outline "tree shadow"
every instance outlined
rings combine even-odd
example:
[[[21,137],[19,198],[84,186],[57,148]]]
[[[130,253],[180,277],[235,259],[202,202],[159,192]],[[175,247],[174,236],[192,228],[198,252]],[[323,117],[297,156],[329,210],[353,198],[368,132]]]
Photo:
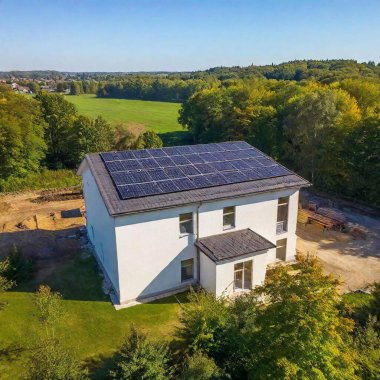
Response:
[[[165,146],[187,145],[192,144],[192,137],[189,132],[189,131],[184,130],[182,131],[176,131],[163,133],[159,134],[159,136],[162,140]]]
[[[15,360],[20,357],[20,356],[25,350],[25,348],[20,345],[16,343],[12,343],[4,347],[0,347],[0,361],[5,361],[10,362]]]

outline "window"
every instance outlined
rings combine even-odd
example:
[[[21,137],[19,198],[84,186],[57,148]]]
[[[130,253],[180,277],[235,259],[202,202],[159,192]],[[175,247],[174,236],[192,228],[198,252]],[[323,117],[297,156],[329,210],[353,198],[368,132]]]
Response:
[[[227,207],[223,208],[223,228],[226,229],[235,227],[235,206],[229,206],[231,207]]]
[[[280,234],[287,231],[288,212],[289,198],[290,197],[282,197],[278,199],[278,210],[277,217],[276,234]]]
[[[283,260],[285,261],[286,259],[286,255],[287,239],[280,239],[282,240],[277,240],[276,245],[276,259]]]
[[[248,290],[252,289],[252,260],[250,260],[245,262],[239,263],[234,265],[234,287],[235,291]]]
[[[187,281],[188,280],[193,279],[193,259],[187,259],[189,260],[185,260],[181,261],[181,282]]]
[[[193,232],[193,217],[192,213],[187,213],[183,214],[180,214],[179,219],[180,229],[180,233],[183,234],[192,234]]]

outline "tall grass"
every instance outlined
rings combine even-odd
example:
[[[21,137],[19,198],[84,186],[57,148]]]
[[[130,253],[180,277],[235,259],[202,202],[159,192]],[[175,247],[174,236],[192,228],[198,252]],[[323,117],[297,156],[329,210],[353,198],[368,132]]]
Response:
[[[76,175],[74,171],[65,169],[57,170],[48,170],[46,169],[39,172],[28,173],[25,177],[9,177],[6,179],[0,179],[0,193],[21,191],[46,189],[67,187],[79,185],[81,182],[81,177]]]

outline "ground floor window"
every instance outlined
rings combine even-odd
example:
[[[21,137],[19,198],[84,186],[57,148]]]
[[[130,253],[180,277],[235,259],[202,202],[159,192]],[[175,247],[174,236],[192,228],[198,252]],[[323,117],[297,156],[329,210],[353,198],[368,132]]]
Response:
[[[193,259],[189,259],[181,261],[181,281],[183,282],[188,280],[193,279]]]
[[[276,259],[282,260],[286,260],[286,255],[287,239],[281,239],[276,241]]]
[[[250,260],[245,262],[239,263],[234,265],[234,288],[236,291],[243,290],[248,290],[252,289],[252,260]]]

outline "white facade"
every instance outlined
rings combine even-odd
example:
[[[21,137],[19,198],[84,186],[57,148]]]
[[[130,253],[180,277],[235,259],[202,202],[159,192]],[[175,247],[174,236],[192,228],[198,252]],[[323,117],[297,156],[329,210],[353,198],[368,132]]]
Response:
[[[86,218],[88,234],[104,270],[110,279],[119,298],[120,304],[127,304],[157,296],[162,296],[184,289],[190,285],[198,283],[218,296],[231,294],[236,290],[234,284],[234,272],[235,264],[252,260],[252,287],[264,282],[267,265],[276,261],[276,248],[271,249],[226,262],[216,263],[197,248],[194,243],[200,238],[248,228],[275,244],[279,239],[286,239],[286,260],[294,260],[296,241],[296,229],[298,202],[298,188],[258,194],[225,200],[214,201],[160,210],[111,217],[108,213],[90,170],[86,165],[82,171],[86,206]],[[289,197],[287,232],[276,234],[278,203],[279,197]],[[193,213],[193,234],[181,234],[179,227],[179,214]],[[235,228],[223,229],[223,207],[235,206]],[[194,264],[193,279],[181,282],[181,261],[193,258]]]

